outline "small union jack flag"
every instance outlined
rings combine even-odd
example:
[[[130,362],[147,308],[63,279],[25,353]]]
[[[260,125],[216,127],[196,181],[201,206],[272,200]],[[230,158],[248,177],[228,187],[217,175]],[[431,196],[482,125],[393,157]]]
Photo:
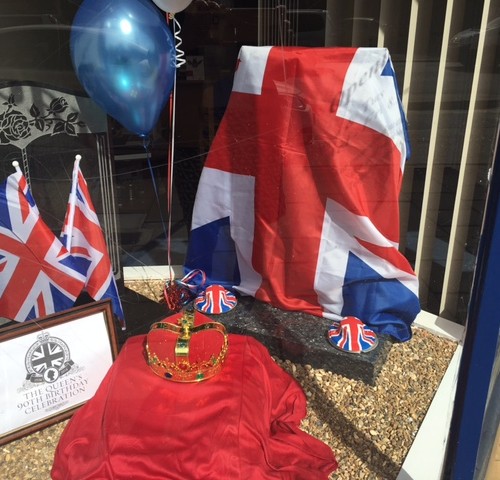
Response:
[[[235,295],[220,285],[211,285],[206,288],[206,290],[198,295],[194,302],[194,308],[201,312],[211,314],[219,314],[228,312],[236,306],[237,300]]]
[[[88,186],[79,165],[81,157],[77,156],[74,163],[71,192],[69,197],[68,206],[61,236],[61,241],[74,258],[87,272],[85,284],[85,290],[95,300],[111,298],[113,312],[122,323],[122,329],[126,328],[124,314],[105,238],[94,206],[91,198]]]
[[[0,316],[17,321],[22,322],[71,308],[84,287],[86,270],[78,264],[61,242],[53,233],[41,218],[25,178],[17,165],[16,171],[0,184]]]
[[[343,351],[350,353],[359,353],[368,352],[374,349],[378,343],[377,337],[374,331],[369,328],[359,319],[353,316],[343,317],[341,321],[335,322],[329,327],[328,334],[328,340],[333,346]]]

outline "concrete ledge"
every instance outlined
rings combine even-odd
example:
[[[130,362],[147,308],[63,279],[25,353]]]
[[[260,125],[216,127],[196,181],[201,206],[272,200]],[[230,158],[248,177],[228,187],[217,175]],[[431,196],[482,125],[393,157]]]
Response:
[[[451,421],[454,405],[458,373],[462,352],[462,345],[458,345],[448,367],[410,449],[396,480],[441,480],[442,478]]]
[[[458,342],[463,340],[465,333],[465,327],[461,325],[426,311],[421,311],[416,318],[413,325],[426,330],[436,335],[449,340]]]

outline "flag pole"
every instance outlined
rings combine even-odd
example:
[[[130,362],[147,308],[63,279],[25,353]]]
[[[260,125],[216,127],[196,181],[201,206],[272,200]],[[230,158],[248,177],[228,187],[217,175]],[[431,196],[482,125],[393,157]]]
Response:
[[[81,159],[81,155],[76,155],[72,175],[72,182],[70,195],[69,202],[68,219],[66,231],[66,249],[71,253],[72,233],[74,221],[74,216],[76,200],[76,192],[78,179],[79,163]]]

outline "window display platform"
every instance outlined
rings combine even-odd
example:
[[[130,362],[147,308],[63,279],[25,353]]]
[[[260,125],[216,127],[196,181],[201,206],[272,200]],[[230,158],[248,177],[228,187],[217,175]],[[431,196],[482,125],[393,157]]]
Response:
[[[304,430],[330,445],[339,461],[339,469],[331,476],[337,480],[385,478],[392,480],[409,478],[414,469],[407,468],[405,460],[414,449],[412,445],[417,432],[423,431],[420,446],[435,445],[432,441],[436,436],[436,427],[424,429],[420,427],[456,348],[456,343],[431,333],[421,328],[413,328],[413,340],[400,344],[394,344],[374,386],[327,372],[287,361],[276,362],[296,379],[305,391],[308,401],[307,416],[302,425]],[[21,480],[49,478],[55,450],[62,431],[66,425],[65,421],[3,446],[0,458],[0,478],[15,478]],[[420,459],[420,465],[431,471],[433,464],[429,458],[428,449],[420,449],[415,452],[415,459]],[[434,470],[432,475],[414,478],[438,479],[438,471]],[[143,310],[142,322],[148,317],[147,311]]]
[[[393,344],[393,340],[386,336],[378,336],[378,346],[370,352],[358,354],[347,353],[336,349],[328,343],[326,335],[331,320],[297,312],[284,311],[256,300],[252,297],[239,297],[237,306],[229,312],[219,315],[207,315],[214,320],[222,322],[230,333],[242,334],[254,337],[268,348],[271,354],[279,358],[344,376],[349,379],[360,380],[369,385],[374,385],[378,375],[385,362]],[[166,305],[149,299],[139,293],[126,288],[121,294],[123,307],[127,321],[127,331],[119,333],[121,345],[131,335],[147,333],[151,324],[170,315]]]
[[[327,340],[327,331],[332,322],[327,319],[297,312],[284,311],[256,300],[252,297],[239,297],[237,306],[230,312],[212,317],[225,324],[229,332],[253,336],[266,346],[271,354],[285,360],[310,366],[315,369],[321,369],[353,379],[362,381],[370,385],[374,385],[377,377],[386,360],[393,342],[388,336],[378,336],[379,343],[376,348],[370,352],[358,354],[349,353],[338,350],[331,346]]]

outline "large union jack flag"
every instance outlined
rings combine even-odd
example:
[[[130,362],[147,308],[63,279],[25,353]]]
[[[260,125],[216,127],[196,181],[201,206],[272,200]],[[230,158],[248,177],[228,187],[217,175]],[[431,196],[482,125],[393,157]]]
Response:
[[[404,165],[409,153],[406,124],[389,55],[384,48],[333,48],[245,47],[240,52],[230,100],[206,161],[198,187],[185,270],[200,269],[206,271],[208,284],[221,284],[284,309],[300,311],[335,320],[351,315],[359,318],[377,332],[391,335],[402,341],[411,338],[411,324],[420,309],[417,278],[409,263],[398,250],[399,234],[399,215],[398,202]]]
[[[80,158],[77,158],[74,163],[72,187],[69,198],[67,210],[61,235],[61,240],[71,254],[87,272],[85,284],[85,290],[95,300],[111,298],[113,311],[125,329],[125,319],[105,239],[88,188],[87,184],[79,165]]]
[[[19,169],[0,185],[0,316],[21,322],[70,308],[73,306],[85,283],[85,269],[81,269],[61,242],[41,219],[38,210],[29,190],[26,180]]]

